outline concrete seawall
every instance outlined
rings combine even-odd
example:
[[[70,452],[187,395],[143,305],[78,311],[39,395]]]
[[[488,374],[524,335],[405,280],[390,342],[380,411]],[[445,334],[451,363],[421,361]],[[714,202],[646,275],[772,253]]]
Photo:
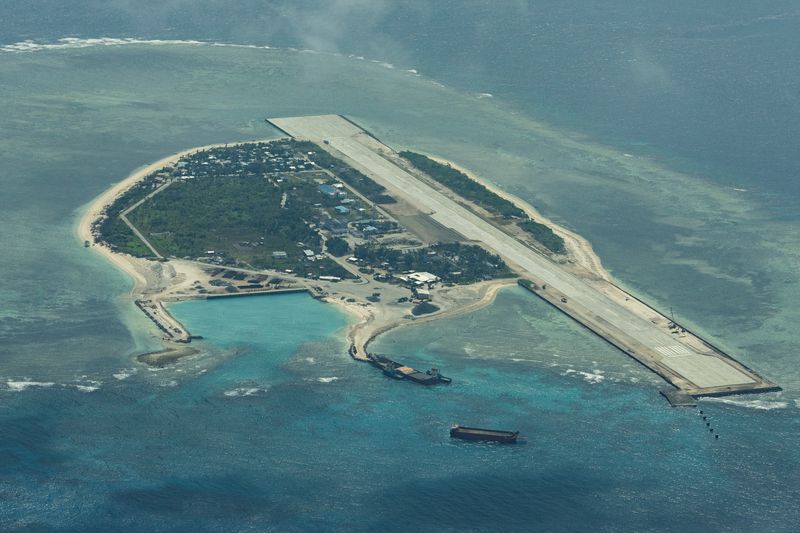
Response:
[[[300,293],[305,292],[311,294],[311,292],[308,288],[302,287],[298,287],[296,288],[275,289],[265,290],[260,290],[242,291],[234,293],[206,294],[208,295],[198,296],[198,299],[204,299],[208,300],[226,298],[261,296],[283,294]]]
[[[336,115],[269,119],[271,123],[295,138],[315,142],[323,149],[361,172],[386,189],[388,194],[405,202],[444,226],[500,255],[520,276],[533,282],[528,289],[661,376],[676,388],[692,396],[736,394],[779,390],[777,386],[694,334],[677,326],[665,316],[611,284],[580,276],[497,226],[490,220],[430,183],[430,177],[407,166],[395,151],[349,120]]]
[[[598,327],[596,322],[583,320],[581,316],[569,309],[561,299],[560,294],[551,290],[543,289],[541,285],[520,279],[518,285],[540,298],[579,323],[610,344],[658,375],[675,387],[675,391],[662,391],[662,395],[674,405],[692,405],[685,399],[706,396],[725,396],[739,394],[781,391],[780,387],[758,375],[752,370],[729,355],[698,336],[685,329],[686,333],[693,336],[707,346],[712,353],[707,355],[726,359],[728,363],[752,378],[751,383],[706,387],[699,387],[687,382],[685,377],[678,374],[658,362],[658,354],[654,354],[643,345],[632,350],[630,339],[624,339],[611,328]]]
[[[163,340],[178,343],[188,343],[200,337],[192,335],[184,325],[164,306],[162,301],[137,299],[134,303],[156,326],[164,335]],[[245,292],[214,294],[201,294],[164,300],[172,302],[195,300],[210,300],[224,298],[259,296],[298,293],[305,292],[311,294],[310,290],[305,287],[249,291]]]
[[[164,340],[180,343],[187,343],[191,341],[192,336],[180,321],[179,321],[170,313],[167,310],[160,301],[148,300],[137,300],[133,303],[164,333]]]

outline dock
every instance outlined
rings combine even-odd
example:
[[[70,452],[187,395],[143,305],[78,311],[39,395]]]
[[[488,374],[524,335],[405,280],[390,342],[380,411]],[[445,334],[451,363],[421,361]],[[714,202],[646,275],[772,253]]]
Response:
[[[437,223],[500,255],[526,282],[525,288],[575,320],[660,376],[680,392],[692,397],[779,391],[778,386],[711,344],[611,283],[603,280],[591,280],[579,276],[442,192],[422,174],[408,167],[394,150],[350,120],[336,115],[268,119],[269,123],[296,139],[311,141],[372,179],[387,189],[387,193],[414,206]]]
[[[258,296],[282,294],[307,293],[314,295],[310,289],[306,287],[293,287],[291,288],[269,289],[263,289],[241,290],[239,292],[223,293],[207,294],[202,296],[202,299],[210,300],[222,298],[247,297],[252,296]]]
[[[163,301],[159,300],[138,299],[133,302],[156,326],[163,334],[163,340],[178,343],[189,343],[193,340],[203,338],[200,336],[192,335],[184,325],[170,313],[164,305],[164,301],[205,300],[212,300],[222,298],[242,297],[298,293],[305,292],[314,295],[308,287],[293,287],[278,289],[260,289],[228,293],[204,294],[170,298]]]
[[[164,340],[180,343],[189,343],[194,338],[184,326],[167,311],[162,302],[154,300],[147,300],[137,299],[134,303],[145,315],[149,319],[161,330],[164,335]]]

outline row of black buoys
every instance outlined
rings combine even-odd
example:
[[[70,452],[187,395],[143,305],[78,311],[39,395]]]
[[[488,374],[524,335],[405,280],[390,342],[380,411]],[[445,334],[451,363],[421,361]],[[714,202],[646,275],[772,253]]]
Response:
[[[699,413],[702,417],[702,418],[705,422],[707,428],[709,428],[709,432],[715,435],[715,439],[719,439],[719,435],[718,433],[714,434],[714,429],[710,427],[710,423],[708,419],[707,415],[705,415],[703,410],[700,410]]]

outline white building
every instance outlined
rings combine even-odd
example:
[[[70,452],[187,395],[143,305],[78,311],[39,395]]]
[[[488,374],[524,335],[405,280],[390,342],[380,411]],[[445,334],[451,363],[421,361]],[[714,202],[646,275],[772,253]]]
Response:
[[[407,275],[408,279],[422,283],[433,283],[437,282],[441,279],[437,276],[427,272],[416,272]]]

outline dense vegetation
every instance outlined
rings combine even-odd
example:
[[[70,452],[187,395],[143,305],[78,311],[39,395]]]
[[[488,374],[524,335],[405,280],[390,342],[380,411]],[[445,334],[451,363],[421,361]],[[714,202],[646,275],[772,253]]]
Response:
[[[441,309],[437,306],[428,302],[421,302],[411,309],[412,315],[417,316],[433,313]]]
[[[403,151],[398,154],[406,159],[415,167],[428,175],[435,180],[449,188],[464,198],[473,202],[494,214],[506,218],[527,218],[526,213],[521,209],[511,202],[499,196],[479,183],[469,178],[466,174],[445,164],[440,163],[420,154],[408,151]]]
[[[151,258],[155,257],[149,249],[118,216],[105,219],[97,225],[99,229],[105,237],[108,242],[114,242],[113,249],[119,252],[128,254],[139,257]]]
[[[146,246],[120,218],[120,214],[130,206],[141,200],[152,191],[156,178],[156,172],[149,175],[121,195],[106,208],[106,217],[95,223],[93,231],[100,235],[101,240],[105,242],[116,251],[140,257],[153,257],[152,253]]]
[[[537,241],[549,250],[555,253],[562,254],[566,251],[563,238],[555,234],[549,226],[531,220],[527,220],[519,223],[519,227],[528,233]]]
[[[350,247],[348,242],[344,239],[338,237],[334,237],[326,240],[326,248],[329,253],[337,257],[340,257],[346,255],[350,252]]]
[[[417,168],[466,199],[472,201],[491,212],[502,217],[523,219],[518,225],[546,248],[555,253],[565,253],[564,241],[547,226],[529,219],[526,213],[510,201],[499,196],[461,172],[448,165],[437,162],[423,155],[408,151],[404,151],[399,153]]]
[[[119,217],[121,213],[141,200],[154,190],[174,179],[185,177],[198,178],[210,178],[222,175],[236,175],[242,177],[258,177],[266,174],[291,170],[291,167],[298,165],[302,168],[304,161],[296,152],[294,141],[278,141],[267,143],[250,143],[222,147],[198,152],[182,157],[176,165],[166,167],[150,174],[126,191],[106,208],[106,217],[94,226],[101,240],[117,251],[143,257],[152,257],[152,253]]]
[[[131,231],[119,216],[160,186],[168,185],[127,214],[128,218],[154,247],[165,256],[196,258],[219,264],[294,271],[302,275],[330,275],[352,277],[347,271],[329,259],[317,256],[321,251],[321,237],[315,228],[320,222],[322,211],[340,201],[321,193],[317,184],[330,178],[297,152],[297,143],[289,140],[269,143],[252,143],[198,152],[182,158],[178,163],[150,175],[129,190],[106,209],[107,215],[96,227],[101,239],[117,250],[139,256],[152,256],[151,252]]]
[[[175,183],[144,203],[128,215],[129,219],[163,255],[199,257],[214,249],[216,253],[240,258],[253,265],[272,264],[272,251],[284,251],[291,256],[299,257],[302,252],[296,244],[301,241],[306,247],[319,251],[320,239],[318,233],[307,226],[315,215],[307,203],[295,201],[300,195],[317,192],[314,184],[300,182],[293,186],[298,190],[282,190],[263,179],[254,179],[226,176],[213,179],[200,179]],[[282,193],[290,195],[285,208],[281,208]]]
[[[435,244],[427,248],[404,252],[379,245],[369,244],[356,246],[354,255],[373,267],[388,263],[396,273],[406,271],[427,271],[441,278],[443,282],[465,284],[489,279],[513,276],[506,264],[499,256],[490,253],[478,246],[458,243]]]

